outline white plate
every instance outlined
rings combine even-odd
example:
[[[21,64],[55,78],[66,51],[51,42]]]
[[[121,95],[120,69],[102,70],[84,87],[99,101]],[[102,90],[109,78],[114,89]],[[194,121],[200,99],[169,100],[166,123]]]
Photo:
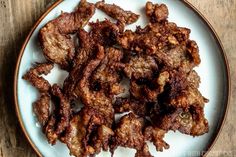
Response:
[[[201,78],[200,92],[211,101],[206,105],[205,110],[206,117],[209,122],[210,129],[209,133],[199,137],[194,138],[190,136],[171,131],[166,135],[165,140],[170,146],[169,150],[164,150],[164,152],[156,152],[154,146],[150,144],[150,150],[152,155],[160,157],[174,157],[195,156],[199,156],[205,153],[213,143],[222,125],[227,107],[229,88],[228,70],[226,61],[222,47],[215,33],[208,24],[187,2],[175,0],[152,0],[156,3],[165,3],[169,9],[169,21],[175,22],[179,26],[187,27],[191,29],[191,33],[190,37],[197,42],[200,50],[201,64],[196,69]],[[65,0],[52,8],[38,21],[26,40],[19,57],[15,75],[15,94],[16,108],[19,120],[26,135],[31,144],[38,154],[38,155],[46,157],[70,157],[66,145],[59,142],[54,146],[49,145],[39,126],[36,122],[36,119],[32,111],[32,103],[38,98],[38,91],[28,83],[22,79],[22,75],[31,67],[33,63],[44,61],[38,41],[37,35],[40,28],[50,20],[60,15],[61,11],[70,12],[78,5],[79,0]],[[142,15],[138,22],[127,27],[134,30],[136,25],[144,26],[147,21],[143,9],[145,5],[146,1],[142,0],[120,0],[118,1],[106,0],[107,3],[115,3],[123,8]],[[50,83],[58,83],[62,85],[64,78],[68,75],[67,72],[59,72],[58,67],[57,67],[46,77]],[[124,157],[134,156],[135,150],[120,148],[115,151],[115,157]],[[105,17],[108,18],[105,14],[98,10],[91,20],[92,21],[98,19],[103,20]],[[110,153],[106,152],[102,152],[97,156],[106,157],[110,156]],[[96,1],[90,0],[91,3]]]

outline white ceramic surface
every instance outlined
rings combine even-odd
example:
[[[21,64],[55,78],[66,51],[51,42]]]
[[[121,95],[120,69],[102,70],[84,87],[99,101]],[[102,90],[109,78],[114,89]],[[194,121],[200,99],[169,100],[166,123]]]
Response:
[[[154,146],[150,144],[150,148],[152,155],[160,157],[173,157],[198,156],[198,152],[206,149],[212,141],[215,136],[216,132],[219,128],[226,107],[225,104],[227,97],[227,75],[225,62],[218,43],[213,36],[211,31],[198,15],[189,8],[182,2],[178,0],[153,0],[153,2],[163,2],[169,7],[169,21],[173,21],[179,26],[187,27],[191,29],[191,38],[197,42],[200,50],[200,54],[202,62],[196,69],[201,78],[200,92],[211,101],[207,105],[206,103],[205,112],[206,116],[209,121],[210,129],[209,133],[199,137],[194,138],[190,136],[171,131],[166,135],[165,140],[170,146],[169,150],[164,150],[164,152],[156,152]],[[32,111],[32,102],[34,102],[38,96],[37,90],[28,83],[22,79],[22,75],[31,67],[33,63],[44,61],[37,38],[39,29],[48,21],[58,16],[63,11],[71,12],[76,7],[80,0],[65,0],[50,12],[41,22],[33,33],[25,49],[20,63],[18,76],[17,93],[20,115],[28,135],[43,157],[70,157],[69,152],[66,146],[59,142],[54,146],[50,146],[42,133],[40,128]],[[144,13],[145,0],[121,0],[117,1],[113,0],[106,0],[107,3],[115,3],[123,8],[142,15],[138,22],[126,28],[134,29],[136,24],[143,26],[146,24],[147,20]],[[49,75],[45,77],[51,83],[58,83],[62,85],[63,81],[68,74],[65,71],[61,72],[57,66]],[[134,156],[135,150],[120,148],[115,151],[115,157],[125,157]],[[105,14],[98,10],[91,20],[94,21],[97,19],[103,20],[105,17],[109,19]],[[101,157],[109,157],[111,153],[104,152],[97,155]],[[94,2],[93,0],[89,2]]]

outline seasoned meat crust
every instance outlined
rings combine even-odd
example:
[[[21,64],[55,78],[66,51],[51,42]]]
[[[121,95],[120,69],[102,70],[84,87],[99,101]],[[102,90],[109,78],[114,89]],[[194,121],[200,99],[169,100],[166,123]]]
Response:
[[[127,77],[131,79],[133,77],[134,79],[145,78],[151,78],[153,74],[158,68],[158,67],[154,58],[150,56],[134,56],[136,57],[131,57],[128,63],[126,64],[125,65],[124,71],[127,76]]]
[[[23,77],[23,79],[24,79],[28,81],[36,88],[41,92],[46,92],[50,89],[50,85],[49,82],[39,75],[45,74],[43,75],[46,75],[51,71],[54,66],[52,63],[37,63],[35,67],[30,69]]]
[[[45,125],[47,122],[49,118],[50,114],[50,100],[51,98],[49,93],[42,93],[40,97],[37,101],[34,102],[33,106],[33,110],[36,115],[36,116],[38,120],[41,125],[41,126],[45,126]]]
[[[75,47],[74,42],[70,36],[69,34],[75,33],[76,31],[86,25],[89,20],[95,12],[95,8],[94,4],[86,2],[85,0],[82,0],[79,5],[76,11],[71,13],[62,13],[60,16],[53,20],[48,22],[40,31],[39,35],[40,43],[42,47],[44,55],[47,59],[58,64],[64,69],[68,69],[75,54]]]
[[[119,147],[119,145],[124,147],[133,148],[139,150],[142,148],[144,141],[144,137],[142,133],[142,123],[133,113],[129,113],[129,114],[122,117],[117,125],[117,127],[115,130],[115,142]]]
[[[107,4],[103,1],[101,1],[96,3],[96,7],[104,12],[111,17],[123,23],[127,24],[131,24],[137,21],[139,17],[140,16],[130,11],[126,11],[121,8],[118,6],[114,4]]]
[[[156,127],[149,126],[145,128],[144,133],[145,140],[147,140],[153,142],[153,143],[155,146],[157,151],[163,151],[163,149],[168,149],[169,147],[169,145],[163,140],[164,136],[167,132],[167,131],[161,129]]]
[[[85,107],[76,115],[71,119],[69,126],[66,133],[66,142],[68,147],[69,147],[71,155],[73,155],[77,157],[85,157],[89,155],[93,155],[100,152],[101,150],[102,149],[107,150],[110,137],[114,134],[112,130],[108,127],[106,126],[104,117],[98,112],[94,109]]]
[[[79,157],[94,157],[102,151],[110,151],[112,157],[117,147],[136,149],[135,157],[153,157],[148,148],[150,142],[154,145],[157,151],[162,151],[170,148],[169,141],[165,141],[165,136],[170,130],[193,136],[199,136],[209,132],[209,125],[204,113],[204,107],[208,101],[198,89],[201,81],[200,77],[194,68],[201,63],[198,46],[196,42],[190,38],[191,29],[178,26],[174,23],[168,21],[169,10],[165,4],[155,4],[149,1],[144,8],[149,23],[144,27],[136,26],[136,30],[125,29],[127,25],[135,23],[140,15],[125,10],[114,4],[106,4],[103,0],[95,4],[81,0],[76,10],[70,13],[64,13],[47,23],[39,32],[39,37],[45,58],[50,62],[46,63],[38,63],[22,77],[31,83],[39,92],[39,97],[33,104],[33,110],[50,145],[54,145],[59,140],[67,145],[72,156]],[[40,75],[47,75],[53,68],[54,64],[58,64],[61,68],[69,73],[62,86],[58,84],[52,85]],[[95,12],[95,7],[101,10],[116,21],[105,19],[101,21],[92,19],[91,23],[89,21]],[[83,27],[88,24],[89,29],[85,31]]]
[[[154,4],[151,2],[147,2],[146,5],[146,15],[150,18],[148,19],[152,22],[161,22],[167,19],[168,18],[168,14],[169,14],[167,6],[163,4]]]

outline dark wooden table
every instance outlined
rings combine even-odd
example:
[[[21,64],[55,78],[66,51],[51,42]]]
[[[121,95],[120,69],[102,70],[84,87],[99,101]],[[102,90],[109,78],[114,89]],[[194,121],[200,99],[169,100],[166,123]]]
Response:
[[[24,136],[18,123],[14,108],[13,93],[13,79],[16,60],[19,53],[19,51],[24,40],[35,22],[40,16],[55,0],[0,0],[0,79],[0,153],[0,157],[36,157],[36,155]],[[214,27],[221,39],[226,51],[228,58],[231,70],[232,88],[231,101],[228,114],[227,119],[219,138],[211,151],[208,155],[208,157],[231,157],[236,156],[236,80],[236,14],[236,0],[188,0],[201,11]]]

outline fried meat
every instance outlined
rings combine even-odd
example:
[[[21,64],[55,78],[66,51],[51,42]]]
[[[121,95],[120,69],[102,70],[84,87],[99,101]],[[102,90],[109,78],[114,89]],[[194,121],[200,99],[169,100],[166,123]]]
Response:
[[[95,12],[95,8],[94,4],[86,2],[85,0],[82,0],[79,5],[76,11],[75,11],[71,13],[62,13],[60,16],[53,20],[48,22],[40,31],[39,36],[40,41],[43,51],[44,55],[47,59],[60,65],[62,68],[67,69],[69,68],[72,60],[75,54],[75,47],[74,42],[70,35],[69,34],[75,33],[77,30],[81,28],[87,24],[89,20]]]
[[[133,113],[129,113],[129,114],[122,117],[117,125],[117,126],[114,132],[115,132],[115,134],[114,136],[116,145],[135,149],[140,150],[144,144],[144,137],[142,133],[142,127],[143,125],[141,120],[136,117]]]
[[[39,75],[45,74],[43,75],[47,75],[50,72],[53,67],[54,67],[52,63],[37,63],[35,67],[30,69],[23,77],[23,79],[27,80],[28,81],[36,88],[41,92],[46,92],[50,89],[50,85],[49,82]]]
[[[103,1],[101,1],[96,3],[96,7],[104,12],[111,17],[123,23],[127,24],[131,24],[137,21],[139,17],[140,16],[130,11],[126,11],[124,10],[120,7],[114,4],[107,4]]]
[[[49,118],[50,114],[50,100],[51,98],[49,93],[43,93],[39,96],[41,97],[35,102],[34,102],[33,106],[33,110],[36,115],[36,116],[38,120],[41,125],[41,126],[45,126],[45,125],[47,122]]]
[[[114,4],[106,4],[103,0],[94,4],[81,0],[76,10],[71,13],[63,13],[58,17],[48,22],[39,32],[40,43],[45,57],[51,63],[41,63],[30,69],[23,77],[39,90],[40,97],[33,104],[33,110],[49,143],[53,145],[59,140],[67,145],[70,151],[70,155],[77,157],[95,156],[103,150],[109,151],[113,154],[115,150],[119,146],[136,150],[135,157],[153,157],[149,151],[147,142],[153,143],[157,151],[162,151],[171,147],[164,139],[166,133],[170,130],[193,136],[199,136],[209,132],[209,125],[204,113],[204,108],[208,100],[199,92],[200,78],[194,68],[201,63],[198,46],[196,42],[190,39],[191,29],[178,26],[174,23],[168,21],[169,10],[165,4],[155,4],[151,2],[146,3],[146,15],[150,22],[145,27],[137,26],[135,31],[125,29],[125,26],[136,22],[140,16],[130,11],[126,11]],[[40,75],[47,75],[56,63],[63,69],[68,71],[69,75],[64,81],[62,89],[58,84],[52,85]],[[95,12],[95,6],[117,21],[115,23],[107,19],[102,21],[88,22]],[[88,23],[90,28],[87,32],[82,28]]]

